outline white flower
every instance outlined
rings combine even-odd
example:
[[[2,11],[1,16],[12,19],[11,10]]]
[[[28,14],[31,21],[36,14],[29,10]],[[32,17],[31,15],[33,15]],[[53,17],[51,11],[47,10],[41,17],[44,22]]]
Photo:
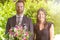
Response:
[[[56,34],[54,38],[54,40],[60,40],[60,34]]]

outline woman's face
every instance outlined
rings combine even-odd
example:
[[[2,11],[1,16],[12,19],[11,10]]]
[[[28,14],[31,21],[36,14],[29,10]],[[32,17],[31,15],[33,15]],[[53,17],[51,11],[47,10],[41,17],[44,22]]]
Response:
[[[44,22],[45,20],[45,16],[46,16],[44,12],[43,11],[39,11],[38,15],[38,19],[39,21]]]

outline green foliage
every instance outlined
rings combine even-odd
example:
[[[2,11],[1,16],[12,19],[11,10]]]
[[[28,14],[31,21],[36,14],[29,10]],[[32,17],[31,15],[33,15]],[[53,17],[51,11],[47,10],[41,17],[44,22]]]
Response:
[[[5,28],[7,21],[8,18],[14,15],[15,15],[16,11],[15,13],[15,2],[12,1],[8,2],[6,1],[3,6],[2,2],[1,4],[0,2],[0,30],[1,28],[0,33],[1,37],[0,35],[0,40],[3,40],[4,38],[5,32]]]
[[[6,23],[8,18],[15,14],[15,3],[11,2],[5,2],[3,6],[0,2],[0,7],[1,5],[0,10],[0,27],[5,28]]]
[[[4,28],[3,30],[0,26],[0,40],[4,40]]]

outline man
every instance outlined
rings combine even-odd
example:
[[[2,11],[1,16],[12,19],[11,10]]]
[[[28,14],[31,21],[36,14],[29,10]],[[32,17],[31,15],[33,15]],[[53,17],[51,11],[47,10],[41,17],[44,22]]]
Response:
[[[31,19],[25,16],[24,15],[23,10],[24,12],[24,2],[22,1],[18,1],[16,4],[16,11],[18,13],[14,16],[8,19],[6,27],[6,35],[8,33],[10,28],[15,26],[16,25],[20,24],[18,25],[22,24],[20,25],[24,25],[28,28],[28,32],[29,31],[33,34],[33,25]],[[33,40],[33,35],[29,38],[29,40]],[[18,22],[18,20],[19,20],[19,21]]]

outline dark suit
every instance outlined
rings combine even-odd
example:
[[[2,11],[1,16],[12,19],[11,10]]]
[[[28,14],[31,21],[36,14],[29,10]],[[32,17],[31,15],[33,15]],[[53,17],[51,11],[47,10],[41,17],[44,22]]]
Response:
[[[27,24],[26,25],[29,31],[31,31],[32,35],[33,33],[33,25],[31,19],[27,18],[29,17],[23,16],[22,24],[21,25]],[[10,28],[15,26],[16,24],[16,15],[8,19],[6,27],[6,32],[5,33],[7,34]],[[33,40],[33,34],[29,39],[29,40]]]

